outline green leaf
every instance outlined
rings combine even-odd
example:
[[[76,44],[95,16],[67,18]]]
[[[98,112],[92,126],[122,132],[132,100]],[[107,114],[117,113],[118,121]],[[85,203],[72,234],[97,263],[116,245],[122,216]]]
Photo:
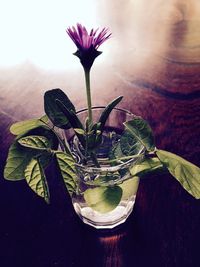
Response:
[[[67,106],[61,101],[57,99],[56,102],[57,105],[60,110],[61,110],[68,120],[70,124],[73,129],[80,129],[84,130],[84,128],[81,122],[74,111],[73,110],[69,110]],[[83,146],[84,148],[85,146],[85,139],[83,135],[76,132],[76,134],[79,140]]]
[[[37,128],[37,127],[45,125],[46,119],[45,121],[46,117],[47,116],[44,116],[40,119],[32,119],[18,122],[13,124],[10,128],[10,132],[14,135],[20,135],[25,133],[30,130]],[[40,120],[43,119],[44,119],[44,122]]]
[[[138,176],[133,176],[135,177],[130,178],[127,180],[126,180],[121,184],[118,186],[122,189],[123,193],[122,196],[122,200],[128,200],[130,198],[135,196],[137,192],[139,184],[139,180],[140,180]]]
[[[180,183],[187,192],[197,199],[200,199],[200,168],[177,155],[167,151],[161,150],[157,150],[156,153],[161,162],[165,165],[168,170]]]
[[[78,128],[74,128],[74,131],[79,134],[81,135],[85,135],[85,131],[82,129]]]
[[[30,188],[39,196],[44,198],[47,203],[49,203],[50,198],[49,195],[49,191],[45,175],[42,167],[38,159],[32,159],[28,165],[27,166],[24,173],[25,174],[25,178]]]
[[[24,171],[26,167],[32,158],[41,155],[42,159],[45,163],[47,165],[51,158],[51,155],[45,151],[44,153],[45,153],[43,157],[42,158],[43,152],[40,150],[33,149],[26,147],[24,147],[18,143],[19,139],[28,135],[39,135],[43,136],[47,138],[51,148],[53,149],[57,149],[58,147],[58,142],[57,138],[54,133],[45,126],[40,126],[40,127],[33,129],[25,134],[16,138],[13,143],[10,147],[6,163],[4,170],[4,175],[5,179],[14,181],[24,179]]]
[[[28,149],[23,147],[16,141],[14,141],[9,150],[5,168],[4,169],[4,175],[5,179],[10,180],[14,180],[12,181],[24,179],[24,171],[26,167],[30,161],[38,152],[39,151]]]
[[[49,141],[46,137],[42,136],[37,136],[34,135],[30,136],[26,136],[19,139],[18,141],[21,145],[26,147],[35,149],[44,150],[50,149],[51,145]]]
[[[146,158],[141,162],[137,164],[132,167],[131,167],[130,171],[133,176],[137,175],[141,175],[146,173],[147,172],[154,171],[160,169],[162,169],[164,167],[160,160],[156,157],[154,158]]]
[[[122,135],[118,144],[119,145],[120,145],[121,150],[122,154],[127,156],[132,155],[137,155],[143,148],[143,144],[131,133],[127,130],[125,130]],[[120,151],[119,149],[116,151]]]
[[[48,141],[49,147],[52,149],[56,150],[58,147],[58,139],[56,135],[52,130],[45,126],[41,126],[39,127],[34,129],[28,132],[24,135],[19,137],[16,137],[19,139],[23,137],[32,136],[38,136],[46,138]]]
[[[110,187],[99,187],[87,189],[84,193],[84,198],[87,204],[93,209],[101,213],[106,213],[111,211],[115,209],[120,202],[121,201],[122,193],[122,189],[118,186],[114,186]]]
[[[119,161],[120,160],[125,162],[131,158],[128,156],[136,156],[140,157],[140,154],[144,148],[143,146],[129,131],[125,130],[121,136],[119,140],[116,144],[114,144],[109,154],[109,159],[113,161],[115,159]],[[142,158],[142,153],[141,156]]]
[[[75,108],[74,106],[66,95],[62,90],[57,88],[58,89],[53,89],[46,92],[45,91],[44,100],[44,106],[45,112],[54,125],[58,127],[63,129],[67,129],[71,127],[67,118],[65,115],[59,107],[56,102],[56,100],[58,100],[62,101],[69,110],[73,110],[75,113]]]
[[[73,158],[69,155],[63,152],[56,152],[56,157],[60,171],[64,181],[66,187],[70,195],[72,196],[72,194],[76,191],[77,183],[77,176],[75,172],[75,163]]]
[[[70,123],[73,128],[82,129],[84,130],[84,128],[82,124],[76,114],[74,110],[70,110],[65,104],[62,100],[57,99],[55,100],[58,107],[58,109],[62,110],[63,113],[66,117]]]
[[[124,156],[124,155],[121,148],[120,142],[119,142],[113,146],[109,153],[109,159],[111,160],[118,159]]]
[[[125,126],[127,131],[129,131],[133,137],[134,138],[142,144],[148,151],[152,151],[155,149],[154,140],[153,134],[151,129],[149,125],[146,121],[139,117],[137,117],[132,120],[124,123]]]
[[[87,138],[87,149],[92,151],[93,150],[98,147],[101,143],[102,139],[102,133],[99,129],[100,127],[100,123],[94,123],[90,131],[88,132],[87,133],[86,140]]]
[[[43,115],[39,120],[45,123],[46,125],[48,123],[49,119],[47,115]]]
[[[58,147],[58,139],[56,135],[50,128],[45,125],[43,125],[29,131],[22,135],[18,136],[17,135],[17,140],[21,140],[19,139],[30,136],[39,136],[48,140],[49,147],[52,149],[56,150]]]
[[[100,126],[99,130],[102,131],[109,116],[111,112],[118,103],[122,100],[123,96],[120,96],[118,97],[108,104],[102,113],[99,120]]]

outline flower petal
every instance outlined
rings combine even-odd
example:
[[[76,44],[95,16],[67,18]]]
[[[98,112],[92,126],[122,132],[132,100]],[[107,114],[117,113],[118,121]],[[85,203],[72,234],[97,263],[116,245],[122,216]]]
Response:
[[[91,30],[89,34],[88,33],[87,29],[79,23],[77,23],[76,28],[73,25],[70,29],[70,26],[67,30],[67,33],[70,37],[77,47],[79,49],[84,50],[88,50],[93,46],[94,49],[96,49],[104,42],[109,38],[110,38],[111,34],[107,28],[103,28],[99,33],[96,33],[100,30],[97,28],[96,30],[92,29]]]

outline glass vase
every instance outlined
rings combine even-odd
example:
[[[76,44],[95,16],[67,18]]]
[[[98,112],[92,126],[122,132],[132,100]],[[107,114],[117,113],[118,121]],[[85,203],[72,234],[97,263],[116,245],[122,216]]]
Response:
[[[98,229],[111,229],[125,222],[132,211],[134,206],[137,191],[139,183],[139,177],[131,175],[130,169],[136,164],[143,159],[144,153],[144,148],[142,147],[133,155],[129,158],[125,160],[117,159],[112,157],[113,150],[117,145],[124,130],[124,122],[131,120],[135,117],[131,112],[123,109],[114,108],[110,114],[104,128],[101,142],[95,152],[99,166],[95,166],[94,161],[89,158],[86,163],[82,161],[83,155],[84,152],[78,139],[71,130],[66,133],[73,154],[76,159],[77,186],[77,190],[72,196],[72,201],[75,211],[83,222]],[[93,123],[98,121],[100,115],[105,107],[92,107]],[[80,120],[84,123],[88,115],[87,109],[84,109],[76,113]]]

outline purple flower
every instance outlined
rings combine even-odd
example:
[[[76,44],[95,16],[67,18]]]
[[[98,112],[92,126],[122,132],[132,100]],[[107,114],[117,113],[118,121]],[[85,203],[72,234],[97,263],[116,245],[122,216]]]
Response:
[[[76,45],[78,49],[83,50],[87,50],[91,48],[92,46],[95,50],[96,49],[105,41],[111,36],[111,33],[109,33],[107,28],[103,28],[97,35],[98,29],[94,30],[94,29],[91,30],[89,34],[85,27],[78,23],[77,24],[77,30],[75,27],[69,28],[68,27],[67,32],[70,37]]]
[[[92,29],[89,34],[85,27],[78,23],[77,24],[77,28],[73,27],[67,29],[66,31],[77,47],[78,50],[73,54],[77,56],[78,56],[84,68],[89,70],[91,67],[96,57],[102,53],[103,52],[97,51],[97,50],[100,45],[108,39],[110,38],[111,34],[107,28],[103,28],[100,32],[99,29],[95,29],[97,30]]]

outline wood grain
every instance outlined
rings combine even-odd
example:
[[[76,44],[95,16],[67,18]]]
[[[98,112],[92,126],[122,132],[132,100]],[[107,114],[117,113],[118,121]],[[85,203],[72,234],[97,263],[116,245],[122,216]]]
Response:
[[[109,232],[96,231],[82,224],[74,213],[72,206],[54,166],[47,171],[52,193],[52,204],[48,206],[28,189],[24,181],[14,184],[4,180],[1,176],[0,196],[1,215],[0,230],[0,259],[2,267],[18,266],[43,267],[64,266],[127,267],[131,266],[194,267],[200,267],[199,248],[200,232],[199,228],[200,218],[200,203],[184,191],[176,180],[167,174],[149,176],[141,181],[134,210],[127,222],[122,227]],[[115,41],[111,40],[114,47],[102,65],[96,64],[92,73],[93,104],[103,105],[118,95],[124,95],[124,100],[121,106],[148,120],[155,134],[156,143],[157,147],[176,153],[200,166],[200,26],[200,5],[198,1],[192,0],[184,1],[172,0],[164,2],[160,0],[149,1],[144,0],[126,1],[99,1],[99,7],[102,11],[102,20],[109,24],[115,35]],[[8,146],[13,138],[9,133],[9,127],[12,122],[23,119],[43,115],[43,94],[48,89],[60,87],[72,98],[79,109],[85,106],[85,96],[82,69],[72,72],[58,71],[47,71],[28,62],[11,68],[0,68],[0,131],[1,142],[0,164],[2,177]]]

